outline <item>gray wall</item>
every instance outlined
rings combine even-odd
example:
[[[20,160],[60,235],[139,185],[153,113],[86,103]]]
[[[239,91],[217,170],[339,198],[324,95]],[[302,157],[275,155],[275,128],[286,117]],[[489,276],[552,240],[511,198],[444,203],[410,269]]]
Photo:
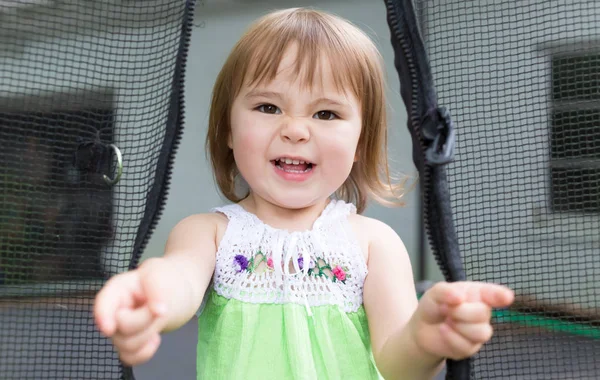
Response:
[[[468,6],[461,0],[425,1],[429,6],[425,9],[431,61],[436,62],[433,71],[442,104],[449,108],[458,127],[457,160],[467,160],[468,169],[451,177],[453,190],[461,195],[453,197],[453,213],[462,219],[464,230],[462,247],[471,257],[485,255],[487,263],[471,265],[472,280],[485,279],[507,283],[520,294],[535,294],[536,298],[547,302],[568,303],[577,298],[589,306],[596,306],[589,300],[591,290],[600,286],[593,263],[573,257],[592,257],[600,252],[599,237],[583,236],[581,229],[600,230],[600,215],[550,211],[550,119],[552,110],[551,85],[551,54],[587,49],[600,52],[600,3],[596,1],[564,1],[530,0],[522,2],[483,0]],[[486,207],[476,212],[473,207]],[[493,271],[492,265],[503,269]]]

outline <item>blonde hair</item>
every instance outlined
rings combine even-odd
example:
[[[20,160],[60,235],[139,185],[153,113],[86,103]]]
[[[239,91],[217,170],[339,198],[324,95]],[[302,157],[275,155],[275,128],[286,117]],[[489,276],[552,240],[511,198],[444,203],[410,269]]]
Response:
[[[304,72],[303,82],[308,86],[312,85],[322,55],[326,54],[330,62],[335,62],[334,81],[338,89],[351,90],[362,105],[362,129],[357,148],[358,157],[348,178],[335,194],[338,198],[355,204],[359,213],[363,212],[370,197],[381,204],[392,206],[402,205],[400,199],[404,191],[404,183],[392,184],[388,167],[387,148],[387,119],[384,74],[381,56],[375,45],[364,32],[347,21],[327,13],[306,8],[294,8],[270,13],[253,24],[234,47],[217,78],[213,91],[206,145],[211,161],[216,182],[224,196],[232,202],[238,202],[248,196],[240,197],[236,194],[236,178],[239,174],[228,141],[231,132],[230,117],[232,104],[244,84],[263,83],[274,79],[284,54],[293,43],[297,46],[296,74]]]

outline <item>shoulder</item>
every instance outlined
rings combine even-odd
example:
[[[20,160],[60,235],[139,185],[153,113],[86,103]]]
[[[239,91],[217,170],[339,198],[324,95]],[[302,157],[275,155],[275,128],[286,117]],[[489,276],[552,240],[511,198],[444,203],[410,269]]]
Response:
[[[216,246],[223,235],[228,223],[227,217],[221,213],[215,212],[208,213],[201,213],[189,215],[178,222],[173,228],[170,233],[169,240],[182,239],[186,241],[193,240],[201,240],[212,239]]]
[[[407,254],[404,244],[399,236],[393,228],[384,222],[377,219],[357,214],[351,214],[348,218],[350,224],[368,263],[373,255],[382,255],[386,252],[394,251],[403,255]]]
[[[379,237],[383,234],[384,235],[390,235],[398,236],[395,232],[389,225],[384,222],[377,219],[358,214],[352,214],[348,216],[352,225],[362,229],[371,237]]]
[[[210,213],[205,213],[193,214],[186,217],[181,220],[175,225],[174,229],[185,229],[199,227],[212,227],[216,228],[222,225],[227,225],[227,217],[221,213],[213,212]]]

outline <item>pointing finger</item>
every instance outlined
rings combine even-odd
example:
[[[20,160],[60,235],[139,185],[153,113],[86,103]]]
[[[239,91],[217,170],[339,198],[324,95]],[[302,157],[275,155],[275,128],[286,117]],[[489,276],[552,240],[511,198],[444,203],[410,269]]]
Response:
[[[131,292],[135,291],[135,282],[132,276],[122,275],[118,275],[109,280],[105,286],[99,291],[95,299],[94,310],[94,316],[97,324],[102,333],[109,337],[115,332],[117,323],[116,320],[116,314],[118,309],[123,306],[133,302],[132,299],[128,300]],[[128,288],[132,288],[130,291],[124,290]]]
[[[464,296],[455,284],[440,282],[435,285],[425,293],[420,302],[419,309],[423,320],[428,323],[440,323],[445,319],[450,308],[461,303]]]
[[[154,315],[156,317],[162,317],[168,312],[167,307],[167,296],[172,288],[172,284],[167,280],[162,277],[152,277],[145,275],[149,272],[143,272],[141,275],[141,285],[147,298],[148,305],[150,310]]]
[[[510,305],[514,300],[514,292],[506,287],[501,285],[493,284],[482,284],[480,291],[481,300],[487,304],[491,307],[506,307]]]
[[[455,283],[441,282],[434,285],[427,293],[430,293],[430,296],[433,301],[438,304],[445,304],[450,306],[459,304],[464,301],[465,295],[464,287],[462,283]]]

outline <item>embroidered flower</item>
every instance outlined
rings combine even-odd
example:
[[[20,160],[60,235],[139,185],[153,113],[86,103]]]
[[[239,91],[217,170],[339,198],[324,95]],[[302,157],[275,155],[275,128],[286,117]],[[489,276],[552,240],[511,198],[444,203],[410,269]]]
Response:
[[[301,270],[303,270],[304,266],[304,259],[301,255],[297,260],[300,271]],[[315,268],[316,264],[314,260],[310,259],[308,268],[310,274],[310,270],[312,270]]]
[[[234,265],[236,266],[237,270],[238,273],[244,271],[248,268],[248,260],[245,256],[241,255],[236,255],[234,259]]]
[[[325,259],[317,257],[313,261],[312,257],[308,262],[308,275],[310,276],[327,278],[333,282],[341,282],[345,284],[346,280],[351,278],[351,274],[347,272],[350,270],[345,266],[328,264]],[[253,255],[247,256],[240,254],[236,255],[233,260],[233,266],[237,273],[245,272],[250,273],[254,273],[260,266],[263,261],[266,263],[266,271],[274,271],[274,262],[273,258],[266,255],[259,250]],[[299,255],[296,261],[300,270],[303,271],[305,267],[305,261],[303,256]]]
[[[343,282],[346,278],[346,274],[344,270],[338,265],[339,266],[334,267],[332,271],[334,275],[337,279],[338,280]]]

